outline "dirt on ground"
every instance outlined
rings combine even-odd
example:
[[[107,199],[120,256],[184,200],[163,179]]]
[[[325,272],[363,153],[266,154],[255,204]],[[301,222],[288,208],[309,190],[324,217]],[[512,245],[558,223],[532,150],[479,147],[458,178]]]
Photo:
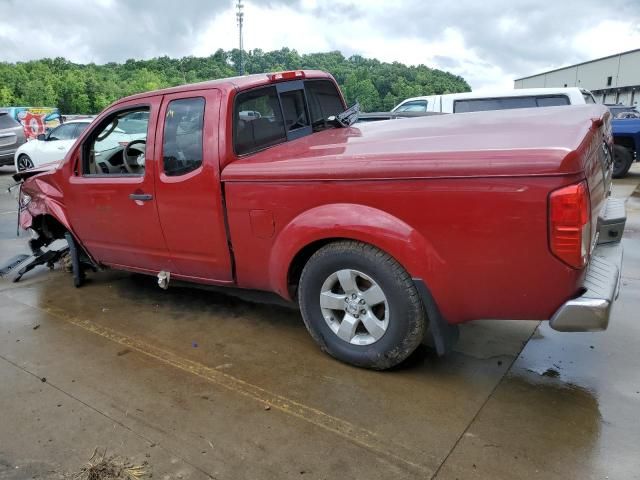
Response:
[[[127,459],[114,455],[107,456],[106,452],[99,454],[97,448],[88,463],[77,472],[65,475],[65,480],[138,480],[151,477],[147,462],[140,465],[135,465]]]

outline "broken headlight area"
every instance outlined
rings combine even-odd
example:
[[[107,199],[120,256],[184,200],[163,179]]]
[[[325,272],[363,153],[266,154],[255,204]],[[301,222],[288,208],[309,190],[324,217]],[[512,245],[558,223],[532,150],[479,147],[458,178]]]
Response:
[[[32,199],[33,198],[29,195],[21,192],[19,199],[19,207],[21,211],[27,208],[27,206],[31,203]]]

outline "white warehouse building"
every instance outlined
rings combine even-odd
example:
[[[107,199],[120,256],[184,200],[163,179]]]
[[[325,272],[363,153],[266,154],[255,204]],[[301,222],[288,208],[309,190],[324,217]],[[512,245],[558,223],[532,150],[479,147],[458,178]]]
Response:
[[[591,91],[599,103],[613,104],[638,105],[640,101],[640,49],[629,51],[561,68],[522,78],[515,80],[514,88],[563,87],[580,87]]]

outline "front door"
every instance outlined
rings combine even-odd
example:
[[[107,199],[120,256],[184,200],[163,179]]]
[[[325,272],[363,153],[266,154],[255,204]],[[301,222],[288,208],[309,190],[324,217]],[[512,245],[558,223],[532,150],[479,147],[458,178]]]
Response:
[[[154,177],[156,166],[156,152],[154,146],[156,126],[161,97],[151,97],[140,101],[133,101],[123,105],[100,120],[83,139],[71,160],[75,165],[66,196],[72,226],[83,245],[96,260],[107,265],[146,272],[157,272],[163,270],[171,270],[171,264],[159,221],[154,188]]]
[[[212,89],[163,96],[156,146],[159,172],[156,185],[157,204],[160,220],[173,265],[172,273],[182,278],[228,284],[233,279],[230,253],[227,238],[219,170],[218,131],[220,112],[220,91]]]

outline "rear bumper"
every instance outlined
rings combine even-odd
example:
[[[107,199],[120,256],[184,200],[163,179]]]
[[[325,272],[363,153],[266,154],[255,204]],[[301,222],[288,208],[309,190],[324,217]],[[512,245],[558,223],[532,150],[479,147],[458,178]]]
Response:
[[[621,271],[623,255],[623,247],[620,242],[626,219],[624,204],[620,205],[619,201],[610,198],[611,208],[604,208],[605,214],[600,220],[598,244],[594,250],[583,283],[584,293],[580,296],[566,302],[558,309],[550,320],[550,326],[557,331],[568,332],[588,332],[605,330],[609,323],[611,308],[619,293]]]

